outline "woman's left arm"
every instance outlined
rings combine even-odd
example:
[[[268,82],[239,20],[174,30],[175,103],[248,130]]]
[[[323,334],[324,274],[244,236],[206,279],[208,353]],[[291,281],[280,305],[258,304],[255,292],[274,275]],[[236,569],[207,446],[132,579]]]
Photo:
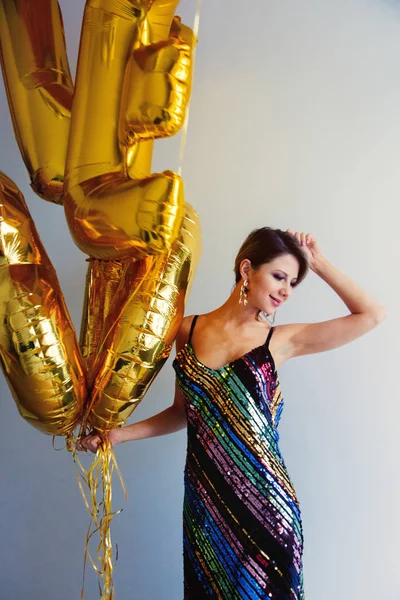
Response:
[[[321,352],[333,349],[348,343],[370,331],[385,319],[387,315],[386,309],[370,294],[325,258],[320,251],[314,235],[295,232],[295,236],[304,248],[309,260],[310,268],[336,292],[350,311],[350,315],[317,323],[296,323],[283,326],[282,339],[285,350],[286,359],[301,355]]]

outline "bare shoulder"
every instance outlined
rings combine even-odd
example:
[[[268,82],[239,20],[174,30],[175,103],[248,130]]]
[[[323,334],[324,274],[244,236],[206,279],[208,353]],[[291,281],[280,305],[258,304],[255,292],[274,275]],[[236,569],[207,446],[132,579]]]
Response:
[[[269,348],[272,355],[273,356],[276,369],[279,369],[285,361],[291,358],[290,353],[291,346],[290,345],[290,334],[289,325],[284,324],[274,326],[274,331],[269,344]]]
[[[184,317],[182,321],[175,340],[176,346],[176,351],[179,352],[183,346],[187,343],[189,336],[190,330],[194,315],[191,315]]]
[[[271,346],[275,346],[275,351],[280,357],[280,362],[303,355],[328,351],[346,344],[360,337],[373,329],[386,318],[386,312],[378,314],[374,313],[353,313],[346,316],[315,323],[294,323],[275,326],[276,331],[271,340]]]

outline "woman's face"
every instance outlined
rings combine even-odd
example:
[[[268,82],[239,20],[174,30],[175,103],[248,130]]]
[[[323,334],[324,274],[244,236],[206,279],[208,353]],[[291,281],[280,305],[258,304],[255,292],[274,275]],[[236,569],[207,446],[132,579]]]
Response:
[[[285,254],[269,262],[262,265],[256,270],[251,268],[244,274],[248,281],[248,299],[249,303],[266,313],[271,314],[289,298],[293,290],[293,286],[297,280],[299,269],[299,264],[296,258],[290,254]]]

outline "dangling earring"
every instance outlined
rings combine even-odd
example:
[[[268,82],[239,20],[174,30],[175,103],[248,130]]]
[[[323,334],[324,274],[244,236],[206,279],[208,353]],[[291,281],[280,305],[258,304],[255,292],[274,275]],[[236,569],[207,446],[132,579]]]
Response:
[[[244,304],[244,306],[246,306],[248,302],[247,296],[248,288],[247,289],[248,282],[249,281],[245,280],[242,285],[240,291],[239,304]]]
[[[273,313],[273,318],[272,323],[268,318],[268,314],[260,310],[258,314],[258,318],[263,321],[266,322],[268,322],[271,326],[274,324],[276,315],[276,312]]]

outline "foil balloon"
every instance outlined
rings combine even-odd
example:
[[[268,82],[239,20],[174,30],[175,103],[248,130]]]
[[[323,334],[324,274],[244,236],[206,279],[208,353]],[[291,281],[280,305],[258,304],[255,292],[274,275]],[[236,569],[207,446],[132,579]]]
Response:
[[[61,13],[56,0],[0,0],[0,54],[3,76],[15,133],[22,157],[29,172],[33,189],[42,198],[57,203],[62,203],[65,164],[70,122],[73,88],[67,57]]]
[[[82,251],[94,258],[102,260],[115,260],[129,256],[139,260],[168,251],[178,236],[184,213],[183,180],[173,171],[151,174],[153,139],[176,133],[183,123],[191,89],[193,33],[173,17],[179,0],[143,0],[135,2],[128,0],[93,0],[86,3],[81,38],[66,168],[64,208],[66,216],[74,241]]]
[[[86,419],[89,426],[101,432],[105,432],[116,426],[123,425],[142,399],[168,357],[183,317],[185,304],[200,255],[200,228],[198,214],[188,203],[178,238],[168,253],[154,257],[149,257],[143,261],[132,262],[126,269],[117,291],[115,300],[106,316],[99,344],[99,348],[92,371],[96,373]],[[87,320],[90,324],[90,313]]]
[[[93,377],[93,362],[99,348],[101,336],[105,321],[112,305],[119,302],[122,289],[127,296],[132,291],[124,287],[124,277],[127,267],[132,263],[133,259],[114,261],[102,261],[95,259],[88,259],[88,268],[86,278],[85,294],[80,335],[80,346],[87,370],[89,376]]]
[[[183,124],[191,90],[195,36],[174,13],[179,0],[87,0],[85,8],[75,90],[72,85],[66,53],[61,14],[56,0],[0,0],[0,45],[3,73],[16,136],[35,191],[44,198],[64,204],[69,227],[78,246],[90,256],[81,338],[83,353],[93,394],[89,405],[98,415],[91,419],[105,430],[114,424],[120,424],[144,394],[169,352],[183,314],[183,306],[199,251],[198,219],[190,205],[185,204],[182,179],[173,171],[151,174],[153,140],[175,134]],[[82,358],[74,345],[71,367],[77,377],[69,391],[74,411],[84,395]],[[57,348],[73,329],[67,316],[58,330],[51,318]],[[28,395],[22,378],[15,396],[23,398],[19,404],[28,415]],[[53,271],[47,266],[45,272],[53,277],[50,288],[60,299],[60,310],[66,312]],[[120,393],[116,391],[125,372],[129,381]],[[108,411],[117,417],[105,418],[103,413]],[[126,369],[118,368],[126,358]],[[157,306],[157,320],[151,311]],[[61,393],[65,407],[70,405]],[[71,118],[72,95],[74,100]]]
[[[174,135],[184,124],[191,91],[195,34],[174,14],[180,0],[86,0],[74,89],[68,66],[61,14],[56,0],[0,0],[0,52],[2,68],[15,134],[35,192],[43,198],[62,205],[74,242],[89,258],[80,341],[82,354],[54,271],[42,245],[23,198],[12,180],[0,174],[0,350],[1,364],[21,415],[40,430],[53,435],[69,435],[80,420],[82,432],[91,427],[102,433],[123,424],[138,405],[168,357],[184,313],[185,305],[200,254],[200,228],[197,213],[185,200],[182,179],[171,170],[152,174],[152,157],[155,140]],[[101,598],[113,599],[110,523],[114,513],[111,507],[111,472],[116,463],[105,435],[91,470],[82,477],[91,490],[88,505],[95,526],[86,543],[96,530],[100,536],[97,573],[103,584]],[[102,481],[102,498],[97,502],[95,493]],[[77,454],[72,442],[69,446],[77,463]]]
[[[55,435],[66,435],[72,431],[81,417],[86,394],[86,384],[81,355],[74,329],[63,298],[55,272],[41,242],[23,197],[15,184],[5,174],[0,173],[0,347],[1,365],[20,413],[25,420],[44,433]]]
[[[121,117],[119,123],[119,140],[127,155],[134,143],[143,140],[172,136],[179,130],[183,122],[188,98],[190,94],[192,71],[192,48],[194,44],[193,30],[182,24],[180,18],[175,16],[171,24],[170,37],[153,44],[142,44],[131,52],[125,73],[121,107]]]

